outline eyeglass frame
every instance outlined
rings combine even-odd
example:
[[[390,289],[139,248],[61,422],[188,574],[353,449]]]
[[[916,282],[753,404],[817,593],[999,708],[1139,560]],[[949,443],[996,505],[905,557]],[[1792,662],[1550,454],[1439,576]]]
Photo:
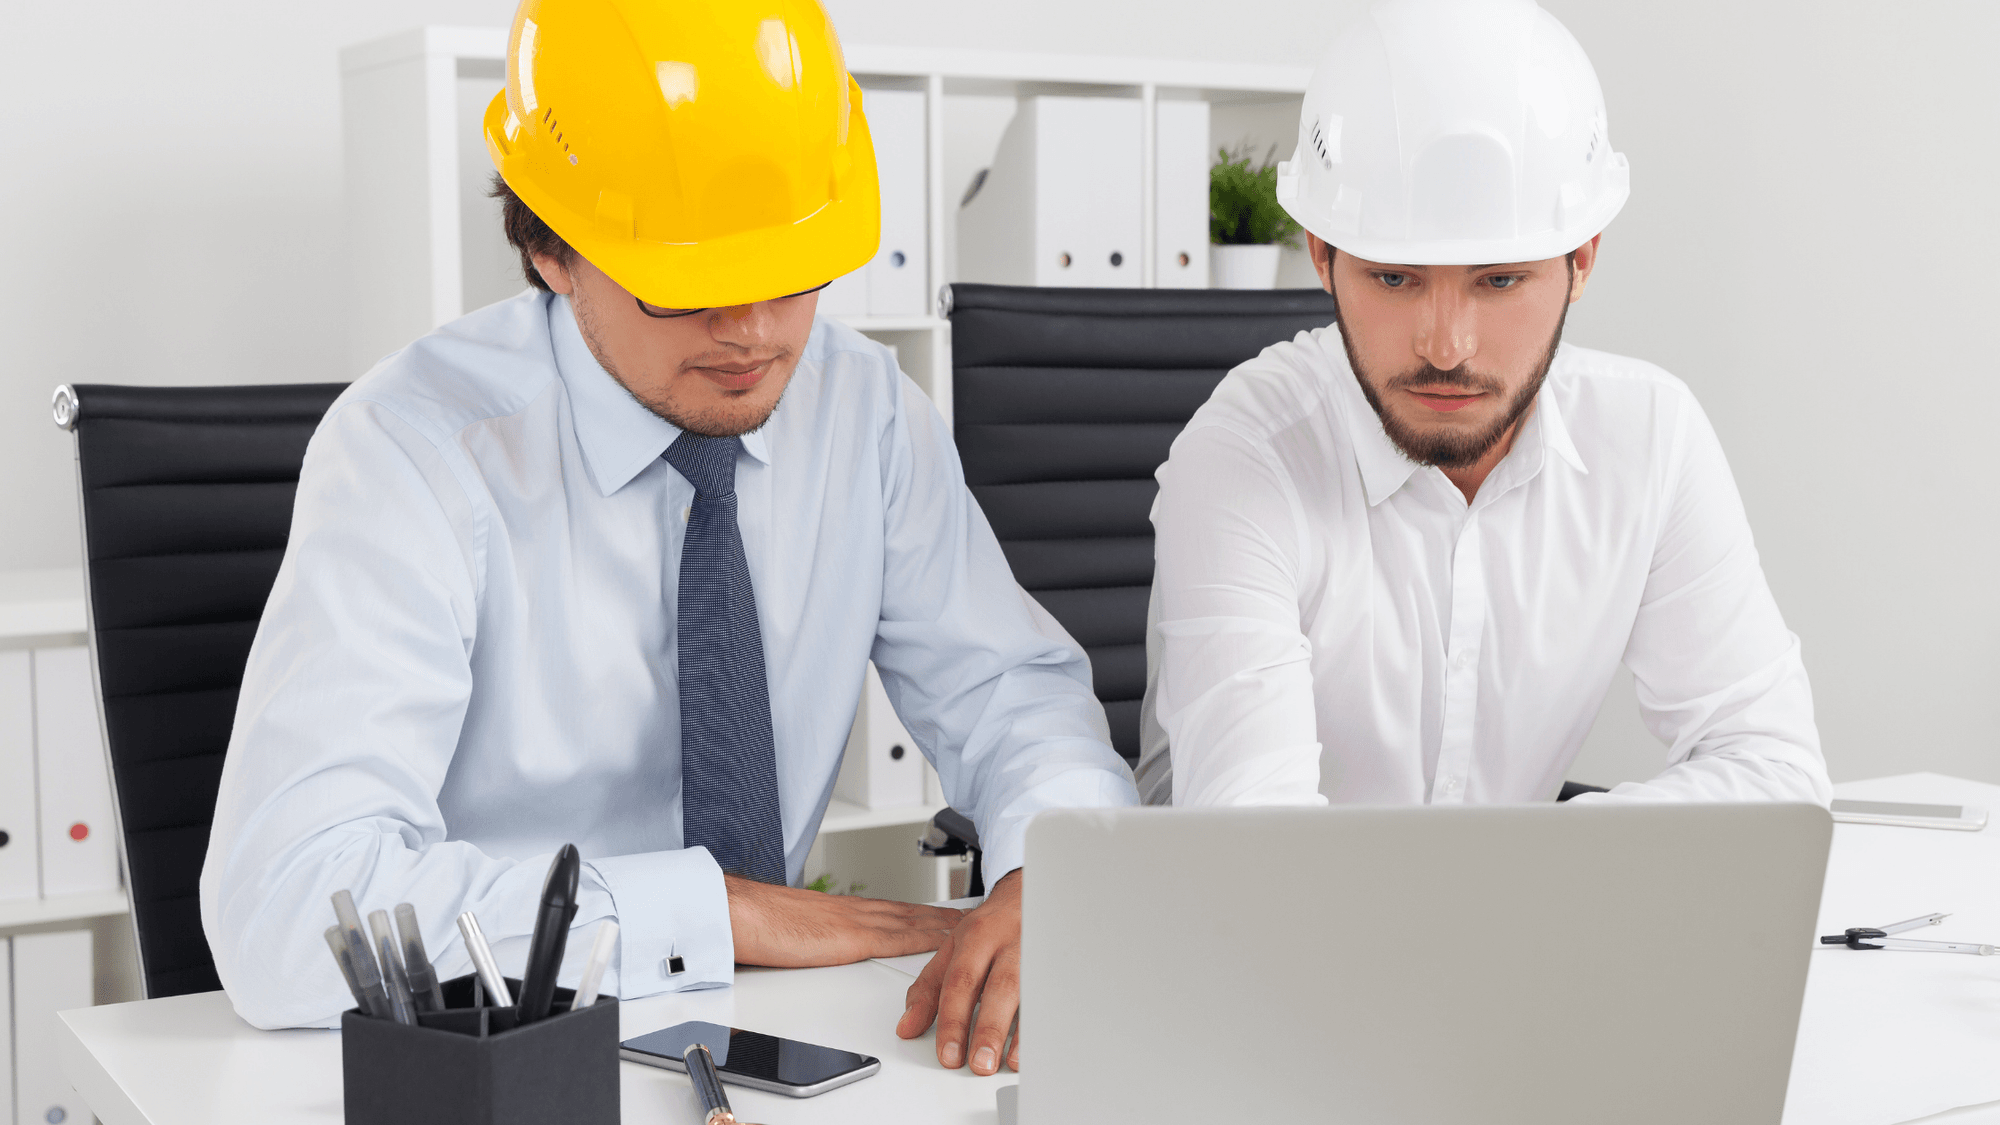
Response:
[[[695,315],[703,312],[712,311],[713,307],[678,310],[669,310],[653,311],[661,307],[652,306],[635,296],[635,302],[643,314],[654,319],[673,319]],[[830,280],[810,289],[774,298],[774,300],[786,300],[815,293],[834,283]]]

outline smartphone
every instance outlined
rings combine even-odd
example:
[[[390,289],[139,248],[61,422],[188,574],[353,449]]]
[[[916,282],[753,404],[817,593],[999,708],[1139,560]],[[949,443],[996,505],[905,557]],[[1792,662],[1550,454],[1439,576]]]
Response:
[[[1831,804],[1833,819],[1839,822],[1978,831],[1986,825],[1987,811],[1978,807],[1849,800],[1836,798]]]
[[[683,1055],[689,1045],[700,1043],[708,1048],[724,1083],[800,1098],[810,1097],[877,1073],[881,1062],[874,1057],[711,1023],[690,1021],[621,1042],[620,1058],[685,1073]]]

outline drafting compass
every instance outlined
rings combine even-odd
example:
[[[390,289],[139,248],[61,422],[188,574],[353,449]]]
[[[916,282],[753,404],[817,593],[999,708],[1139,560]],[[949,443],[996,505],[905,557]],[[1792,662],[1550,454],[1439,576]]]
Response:
[[[1825,945],[1843,945],[1854,950],[1897,950],[1968,954],[1990,956],[2000,952],[2000,945],[1901,938],[1892,936],[1919,928],[1941,924],[1948,914],[1935,913],[1880,927],[1858,927],[1846,929],[1845,934],[1822,936],[1819,941]]]

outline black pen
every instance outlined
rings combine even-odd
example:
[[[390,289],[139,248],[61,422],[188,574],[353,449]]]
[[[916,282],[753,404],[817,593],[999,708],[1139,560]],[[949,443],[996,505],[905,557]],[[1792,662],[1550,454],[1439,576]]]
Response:
[[[557,978],[566,944],[568,928],[576,913],[581,857],[573,844],[565,844],[556,854],[546,880],[517,1003],[518,1021],[523,1024],[544,1018],[550,1013]]]

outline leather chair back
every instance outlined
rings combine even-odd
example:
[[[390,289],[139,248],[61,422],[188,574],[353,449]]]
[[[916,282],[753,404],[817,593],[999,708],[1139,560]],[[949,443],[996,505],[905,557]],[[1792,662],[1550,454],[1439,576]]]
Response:
[[[220,988],[199,915],[198,884],[246,658],[287,544],[296,487],[307,442],[344,384],[151,388],[83,384],[58,390],[57,421],[74,432],[81,494],[91,642],[146,995],[155,998]]]
[[[1132,762],[1139,754],[1139,713],[1146,682],[1145,632],[1154,555],[1150,510],[1157,488],[1153,475],[1174,439],[1228,370],[1274,343],[1333,322],[1332,298],[1317,289],[1264,291],[1081,289],[955,284],[948,289],[952,330],[954,429],[966,476],[1020,582],[1087,650],[1117,751]]]

